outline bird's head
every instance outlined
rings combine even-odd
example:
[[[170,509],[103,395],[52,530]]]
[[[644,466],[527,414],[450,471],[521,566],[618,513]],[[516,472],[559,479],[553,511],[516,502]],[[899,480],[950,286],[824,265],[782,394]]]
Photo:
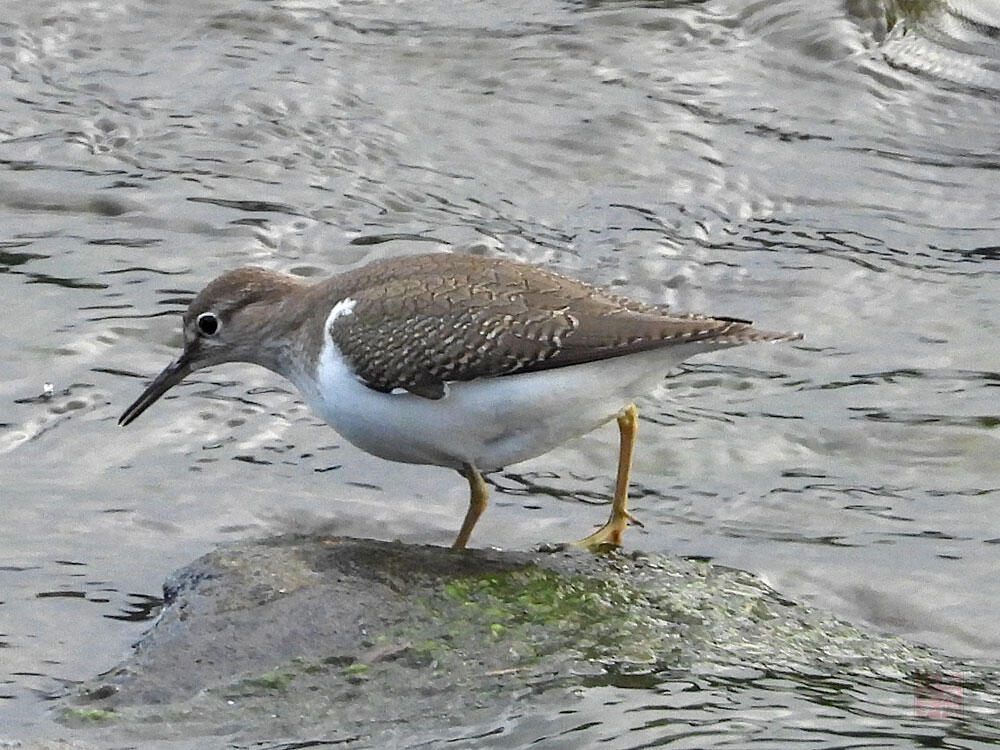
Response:
[[[130,423],[187,375],[200,369],[227,362],[252,362],[273,368],[273,353],[269,345],[279,318],[278,309],[287,298],[290,291],[303,283],[295,278],[257,267],[244,267],[225,273],[208,284],[192,301],[183,316],[184,347],[181,355],[163,369],[136,400],[120,415],[119,424],[124,426]]]

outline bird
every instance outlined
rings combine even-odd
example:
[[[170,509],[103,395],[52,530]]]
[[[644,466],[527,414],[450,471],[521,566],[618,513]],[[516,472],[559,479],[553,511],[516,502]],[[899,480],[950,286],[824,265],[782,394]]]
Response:
[[[453,468],[469,482],[469,506],[452,547],[464,549],[489,500],[485,475],[539,455],[615,419],[619,432],[618,469],[608,522],[575,544],[594,551],[621,546],[628,522],[639,523],[628,510],[628,488],[638,425],[637,399],[653,390],[669,370],[693,355],[748,343],[801,340],[801,333],[764,331],[739,318],[673,312],[668,306],[635,300],[541,267],[498,257],[440,252],[383,259],[315,282],[260,267],[246,266],[220,274],[194,297],[183,316],[183,350],[121,415],[119,425],[128,425],[189,373],[231,361],[257,364],[291,381],[313,412],[359,449],[390,461]]]

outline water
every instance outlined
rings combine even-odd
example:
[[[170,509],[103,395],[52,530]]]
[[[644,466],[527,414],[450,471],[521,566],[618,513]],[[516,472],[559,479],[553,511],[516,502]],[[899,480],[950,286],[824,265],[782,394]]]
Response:
[[[105,670],[127,653],[166,574],[222,541],[335,520],[343,533],[447,544],[465,511],[465,483],[448,471],[390,464],[361,454],[308,414],[289,385],[262,371],[234,365],[200,373],[125,431],[115,418],[178,349],[177,313],[203,284],[225,269],[251,262],[305,275],[329,274],[376,257],[451,247],[539,262],[644,299],[806,333],[801,345],[733,350],[693,362],[641,406],[634,507],[646,526],[627,537],[628,546],[705,557],[759,574],[785,595],[990,666],[998,663],[996,502],[1000,496],[997,389],[999,180],[997,3],[758,2],[322,3],[8,2],[0,28],[0,292],[8,307],[0,343],[0,737],[52,733],[43,697],[60,684]],[[579,536],[604,519],[614,468],[616,435],[611,427],[494,476],[494,499],[472,543],[519,548]],[[584,691],[597,737],[627,725],[622,747],[668,737],[621,721],[622,713],[653,701],[670,717],[662,690],[615,692],[609,709],[596,691]],[[758,697],[722,692],[691,704],[691,722],[738,721]],[[512,722],[514,743],[569,728],[563,716]],[[912,713],[870,733],[907,742],[930,725]],[[779,745],[809,720],[792,710],[765,714]],[[845,734],[867,736],[860,712],[847,711]],[[973,746],[986,731],[975,725],[951,746]],[[783,686],[755,680],[766,699],[778,702]],[[909,712],[913,697],[899,687],[889,700]]]

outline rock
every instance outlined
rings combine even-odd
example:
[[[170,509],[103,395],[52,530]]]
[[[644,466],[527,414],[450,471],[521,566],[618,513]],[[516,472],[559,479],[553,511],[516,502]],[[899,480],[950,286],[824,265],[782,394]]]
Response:
[[[228,737],[230,742],[313,741],[349,746],[400,746],[487,731],[506,716],[544,698],[549,711],[570,703],[581,688],[605,685],[653,688],[668,675],[746,676],[762,672],[817,675],[863,674],[893,679],[942,668],[932,652],[889,637],[873,636],[828,615],[784,600],[752,575],[703,562],[619,551],[601,557],[574,550],[531,553],[449,549],[319,535],[240,542],[217,549],[177,573],[165,586],[167,605],[127,662],[63,700],[62,719],[68,726],[91,726],[93,740]]]

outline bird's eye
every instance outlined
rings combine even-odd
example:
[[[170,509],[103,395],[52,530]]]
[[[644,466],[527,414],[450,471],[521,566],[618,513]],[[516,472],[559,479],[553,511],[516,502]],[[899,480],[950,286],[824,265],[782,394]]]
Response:
[[[212,336],[216,334],[220,328],[220,322],[217,316],[211,312],[206,312],[199,315],[196,320],[196,324],[199,331],[206,336]]]

